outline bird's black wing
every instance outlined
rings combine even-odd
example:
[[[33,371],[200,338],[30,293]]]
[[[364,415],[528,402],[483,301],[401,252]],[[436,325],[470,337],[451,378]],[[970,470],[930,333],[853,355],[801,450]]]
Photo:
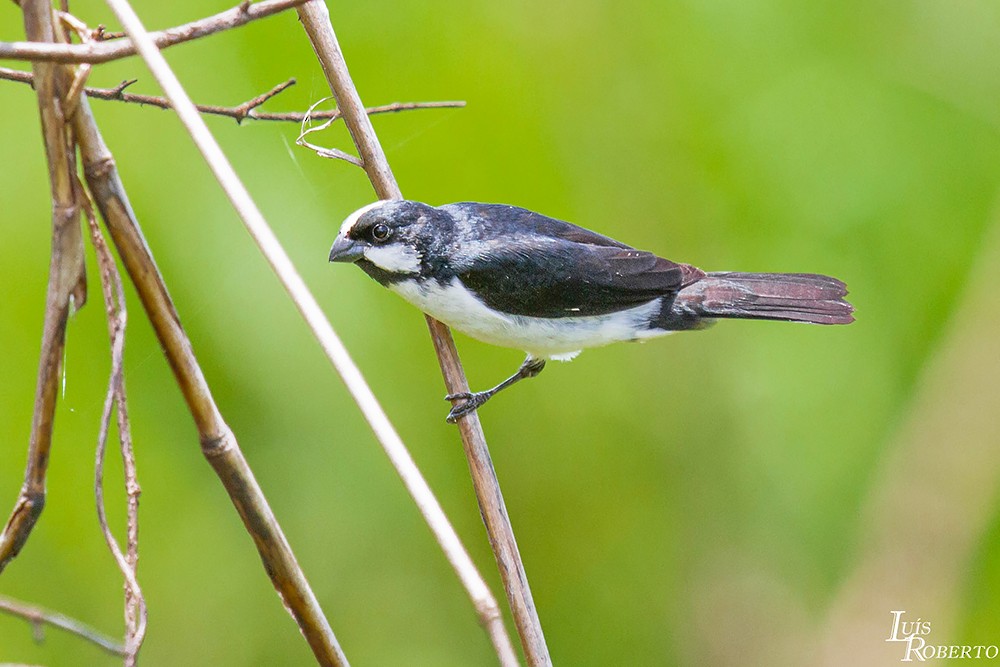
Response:
[[[509,238],[480,242],[476,257],[458,272],[458,278],[489,307],[510,314],[549,318],[601,315],[637,306],[662,296],[674,294],[686,283],[687,268],[650,253],[616,245],[597,245],[559,238],[516,234]]]

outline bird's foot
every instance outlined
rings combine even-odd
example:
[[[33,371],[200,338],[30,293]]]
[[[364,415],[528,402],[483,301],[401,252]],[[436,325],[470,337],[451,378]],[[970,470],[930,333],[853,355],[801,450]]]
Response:
[[[484,404],[492,396],[492,392],[487,391],[483,392],[463,392],[446,395],[445,400],[451,401],[462,400],[465,402],[453,406],[445,420],[449,423],[456,423],[458,419],[472,412]]]

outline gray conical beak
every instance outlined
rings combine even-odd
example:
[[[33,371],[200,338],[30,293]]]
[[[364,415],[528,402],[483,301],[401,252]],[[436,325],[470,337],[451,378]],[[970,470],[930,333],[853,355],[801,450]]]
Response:
[[[355,262],[363,257],[364,248],[361,243],[343,236],[338,236],[333,245],[330,251],[329,258],[329,262]]]

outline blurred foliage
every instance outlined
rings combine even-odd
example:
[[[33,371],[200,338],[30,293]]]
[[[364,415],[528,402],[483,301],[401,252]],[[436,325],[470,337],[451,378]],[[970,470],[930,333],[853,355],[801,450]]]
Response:
[[[771,606],[789,602],[806,624],[819,619],[852,562],[860,530],[857,515],[926,361],[936,353],[985,231],[996,217],[1000,171],[1000,7],[994,2],[729,0],[649,2],[331,2],[331,15],[365,103],[464,98],[469,107],[377,117],[375,125],[405,195],[435,204],[464,200],[516,203],[710,270],[809,271],[833,274],[848,282],[859,321],[840,329],[726,322],[707,332],[587,352],[489,403],[482,416],[553,658],[566,665],[723,663],[715,644],[739,641],[768,625]],[[491,650],[467,599],[359,414],[171,113],[95,100],[93,107],[209,380],[351,661],[358,665],[491,665]],[[132,291],[126,372],[142,487],[140,576],[151,611],[143,664],[309,664],[310,652],[278,601],[230,503],[198,449],[196,432]],[[211,119],[210,125],[372,384],[497,595],[503,598],[454,428],[445,424],[444,390],[423,320],[416,311],[353,268],[327,265],[326,254],[342,218],[374,197],[362,170],[294,148],[297,126]],[[26,549],[0,578],[0,592],[54,608],[116,634],[121,626],[121,584],[97,528],[92,495],[93,449],[110,361],[91,251],[91,303],[69,323],[64,395],[58,408],[47,508]],[[5,517],[20,485],[31,415],[48,259],[49,198],[34,96],[26,86],[0,81],[0,127],[4,127],[0,255],[0,511]],[[168,58],[197,102],[235,105],[294,75],[299,84],[267,105],[270,110],[305,109],[328,89],[293,13],[169,50]],[[970,592],[956,619],[977,642],[1000,642],[1000,599],[982,596],[1000,577],[1000,528],[992,527],[959,584]],[[0,616],[0,660],[52,664],[115,664],[99,650],[52,630],[39,647],[22,621]],[[482,388],[511,373],[522,356],[457,337],[472,386]],[[177,25],[230,5],[181,1],[136,4],[150,29]],[[95,67],[90,83],[106,87],[137,76],[136,92],[158,92],[140,59]],[[116,25],[99,0],[74,0],[72,10],[91,24]],[[23,39],[17,7],[0,7],[0,40]],[[111,516],[122,526],[121,495],[111,492]],[[345,129],[337,128],[327,143],[350,147]]]

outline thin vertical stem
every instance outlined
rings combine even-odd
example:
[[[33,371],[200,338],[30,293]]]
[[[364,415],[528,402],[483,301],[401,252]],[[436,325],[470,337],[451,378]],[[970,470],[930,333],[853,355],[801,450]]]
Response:
[[[65,121],[62,97],[66,84],[61,66],[48,63],[33,63],[33,69],[52,195],[52,250],[36,393],[25,478],[19,497],[0,537],[0,571],[19,553],[43,509],[45,500],[45,481],[51,445],[53,423],[61,376],[66,325],[72,309],[82,307],[86,297],[83,246],[79,212],[73,185],[75,177],[75,151],[70,131]],[[51,5],[45,0],[22,0],[25,31],[29,41],[55,42]]]
[[[127,314],[123,282],[112,254],[100,230],[92,206],[84,193],[82,183],[79,189],[97,259],[111,346],[111,373],[100,425],[95,461],[95,498],[99,523],[107,545],[125,580],[125,612],[126,646],[125,667],[134,667],[145,635],[147,620],[146,603],[137,579],[138,549],[138,500],[141,492],[138,482],[127,409],[127,399],[124,377],[124,351]],[[103,486],[105,453],[113,409],[116,413],[120,450],[122,456],[127,506],[126,517],[126,545],[124,553],[118,544],[107,520]]]

